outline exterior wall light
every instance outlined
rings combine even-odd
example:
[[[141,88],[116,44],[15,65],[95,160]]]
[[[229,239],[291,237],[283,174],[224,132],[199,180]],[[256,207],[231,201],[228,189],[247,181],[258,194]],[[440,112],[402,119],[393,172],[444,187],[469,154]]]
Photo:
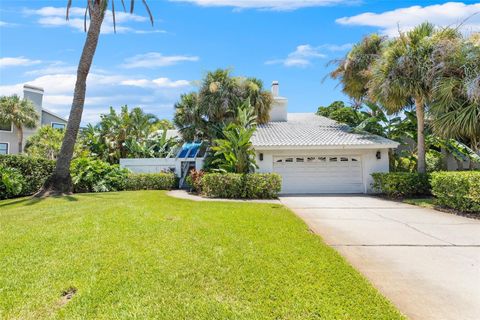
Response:
[[[263,153],[260,153],[259,156],[259,160],[262,161],[263,161]]]
[[[381,153],[382,152],[378,151],[376,153],[376,157],[379,161],[381,158]]]

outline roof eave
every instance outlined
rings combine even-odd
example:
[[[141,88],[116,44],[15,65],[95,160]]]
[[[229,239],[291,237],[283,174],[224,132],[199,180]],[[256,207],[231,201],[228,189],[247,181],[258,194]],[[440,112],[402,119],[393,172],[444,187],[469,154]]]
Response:
[[[254,145],[253,146],[255,150],[292,150],[290,149],[299,150],[316,150],[321,149],[319,150],[325,149],[329,150],[334,149],[338,150],[339,149],[384,149],[397,148],[399,145],[399,143],[393,143],[389,144],[372,144],[350,145]]]

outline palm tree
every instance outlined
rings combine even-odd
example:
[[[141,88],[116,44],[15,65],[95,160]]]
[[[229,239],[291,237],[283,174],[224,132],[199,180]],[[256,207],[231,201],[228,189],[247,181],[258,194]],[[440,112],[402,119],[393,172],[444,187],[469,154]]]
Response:
[[[18,136],[18,152],[21,153],[23,152],[23,128],[33,129],[37,127],[39,116],[32,102],[26,99],[20,99],[20,97],[16,95],[13,95],[9,97],[4,96],[0,100],[0,119],[7,123],[12,123],[16,129]]]
[[[439,41],[452,40],[459,37],[458,31],[448,28],[437,30],[431,23],[423,23],[407,33],[400,33],[399,37],[394,39],[389,42],[379,58],[374,62],[370,70],[370,80],[367,86],[369,90],[368,94],[372,100],[379,103],[389,111],[395,113],[403,110],[412,100],[415,105],[417,120],[417,147],[418,155],[417,172],[426,173],[425,154],[425,111],[432,101],[434,88],[431,73],[437,67],[432,59],[436,45]]]
[[[53,174],[45,183],[42,189],[37,194],[37,196],[47,196],[51,194],[68,194],[73,192],[73,186],[70,173],[70,165],[73,155],[74,148],[80,125],[84,106],[86,89],[86,83],[87,79],[97,47],[102,25],[110,1],[112,12],[114,28],[116,30],[115,11],[115,0],[87,0],[84,25],[87,35],[78,66],[77,75],[72,105],[62,145]],[[153,18],[148,6],[146,0],[141,0],[149,15],[151,22],[153,26]],[[69,12],[72,4],[72,0],[67,1],[66,19],[69,20]],[[133,13],[135,0],[131,0],[130,13]],[[87,22],[86,24],[87,13],[90,18],[90,23],[87,32]],[[124,1],[121,2],[125,11]]]
[[[431,108],[434,117],[432,122],[434,132],[439,135],[445,138],[461,139],[466,142],[469,142],[470,148],[476,151],[480,150],[480,44],[473,35],[470,39],[459,38],[454,41],[442,41],[437,46],[436,53],[434,56],[435,64],[439,66],[434,73],[435,81],[434,92],[435,98]]]

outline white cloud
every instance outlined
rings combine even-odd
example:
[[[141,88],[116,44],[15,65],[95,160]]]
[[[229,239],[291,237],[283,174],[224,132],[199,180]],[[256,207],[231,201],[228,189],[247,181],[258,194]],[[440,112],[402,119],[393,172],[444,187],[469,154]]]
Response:
[[[162,67],[169,66],[177,64],[181,62],[190,61],[198,61],[200,57],[194,56],[179,55],[169,56],[165,56],[160,53],[156,52],[148,52],[150,53],[140,54],[126,59],[122,66],[125,68],[147,68]]]
[[[173,106],[181,94],[191,86],[191,82],[186,80],[174,80],[164,77],[152,79],[138,78],[120,74],[106,74],[99,70],[92,70],[87,81],[87,90],[84,115],[82,119],[82,124],[97,122],[101,113],[107,112],[109,106],[117,107],[125,105],[142,107],[145,111],[153,113],[160,117],[171,117],[173,110]],[[45,89],[43,104],[45,108],[63,116],[68,116],[72,101],[76,77],[76,73],[62,73],[60,74],[48,74],[39,76],[25,83],[40,87]],[[15,94],[22,95],[24,82],[10,85],[0,85],[0,95],[8,95]]]
[[[155,79],[151,80],[145,79],[137,79],[125,80],[121,82],[122,85],[138,87],[145,88],[179,88],[191,86],[191,82],[186,80],[172,80],[165,77]]]
[[[0,68],[11,67],[20,67],[29,66],[41,63],[41,60],[32,60],[22,56],[18,57],[6,57],[0,58]]]
[[[24,10],[24,14],[36,16],[38,17],[37,23],[45,27],[56,27],[67,26],[79,31],[84,31],[84,18],[85,8],[71,7],[69,15],[69,21],[66,20],[66,9],[63,7],[44,7],[37,9],[28,9]],[[127,13],[116,10],[116,33],[163,33],[166,31],[152,28],[148,29],[137,29],[132,27],[132,24],[141,23],[146,27],[150,27],[150,23],[148,18],[140,15]],[[108,10],[103,23],[101,32],[104,34],[110,34],[114,32],[112,11]],[[89,23],[87,16],[87,30]]]
[[[462,29],[468,32],[475,31],[480,31],[480,3],[472,4],[465,4],[461,2],[448,2],[448,3],[432,5],[423,7],[418,5],[405,8],[399,8],[394,10],[381,13],[375,13],[369,12],[349,17],[343,17],[336,20],[337,23],[345,25],[378,27],[382,33],[390,36],[394,36],[398,35],[398,26],[402,30],[408,30],[421,23],[427,21],[439,26],[457,26],[463,22]]]
[[[233,7],[237,9],[253,9],[286,10],[294,10],[302,8],[312,7],[327,6],[341,4],[348,4],[361,2],[357,0],[169,0],[175,2],[183,2],[192,3],[200,6],[209,7]]]
[[[267,61],[266,60],[266,64],[281,64],[287,67],[306,67],[312,64],[313,60],[327,57],[327,54],[324,52],[335,52],[348,50],[353,45],[349,44],[336,45],[332,44],[327,44],[314,47],[314,46],[307,44],[296,46],[296,50],[289,54],[286,58],[282,59],[275,59]]]

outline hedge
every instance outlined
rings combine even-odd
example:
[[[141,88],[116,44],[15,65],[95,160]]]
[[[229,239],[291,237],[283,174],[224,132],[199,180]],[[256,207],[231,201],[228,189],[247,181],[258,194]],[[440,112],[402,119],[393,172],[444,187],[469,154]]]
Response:
[[[18,171],[25,181],[25,185],[23,187],[21,192],[16,196],[25,196],[33,194],[40,189],[47,178],[53,173],[55,166],[55,161],[38,158],[34,158],[21,155],[0,155],[0,166],[8,168],[12,168]]]
[[[26,182],[19,172],[16,169],[0,166],[0,199],[6,199],[11,198],[17,196],[21,193],[25,186]]]
[[[381,193],[393,198],[428,195],[431,193],[431,188],[429,180],[429,175],[417,173],[399,172],[393,172],[391,173],[373,173],[372,176],[374,181],[372,185],[375,192]]]
[[[264,174],[255,173],[247,174],[223,173],[206,173],[201,179],[201,186],[202,194],[208,197],[219,198],[238,198],[261,199],[267,199],[276,198],[281,189],[281,177],[277,174],[272,173]]]
[[[169,190],[175,188],[177,184],[177,179],[175,173],[170,173],[165,172],[165,173],[138,174],[131,173],[127,176],[125,186],[125,190]]]
[[[439,205],[449,207],[460,211],[480,213],[480,171],[464,171],[462,172],[436,172],[431,174],[432,193],[436,198],[436,203]]]

